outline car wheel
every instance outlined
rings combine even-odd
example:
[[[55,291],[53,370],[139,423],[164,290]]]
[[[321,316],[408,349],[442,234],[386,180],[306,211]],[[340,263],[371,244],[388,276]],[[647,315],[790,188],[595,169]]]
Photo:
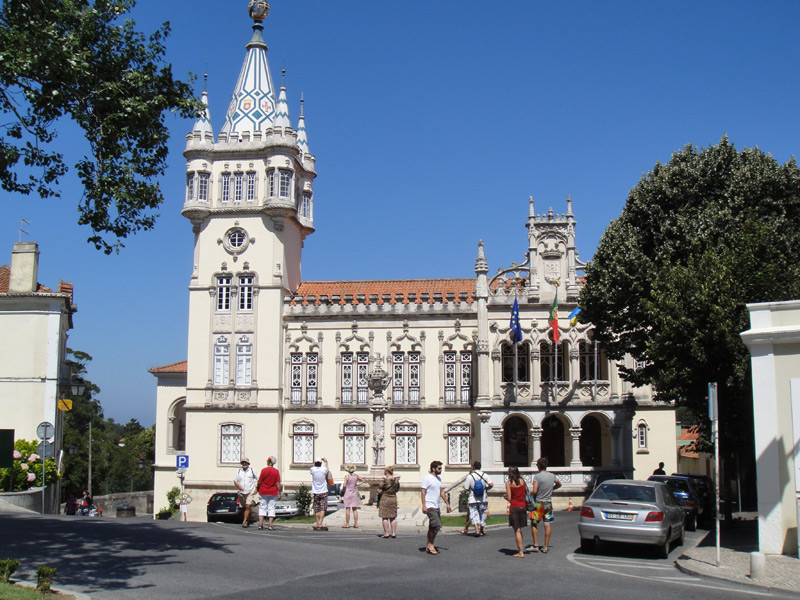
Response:
[[[697,527],[697,516],[698,515],[694,514],[688,517],[686,521],[686,528],[690,531],[696,531]]]
[[[667,534],[667,535],[663,544],[659,545],[657,550],[659,558],[666,559],[669,555],[671,542],[671,538],[672,534],[670,529]]]
[[[685,542],[685,535],[686,529],[684,526],[681,530],[680,536],[677,538],[676,542],[676,546],[683,546]]]
[[[595,540],[592,538],[581,538],[581,552],[588,554],[593,554],[595,547]]]

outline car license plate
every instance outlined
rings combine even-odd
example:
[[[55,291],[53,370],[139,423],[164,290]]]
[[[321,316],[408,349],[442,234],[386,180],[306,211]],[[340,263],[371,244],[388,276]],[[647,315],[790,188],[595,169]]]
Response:
[[[634,517],[634,514],[622,513],[606,513],[606,518],[610,520],[621,520],[632,521]]]
[[[218,509],[214,512],[220,513],[225,512],[231,512],[231,510],[226,508],[222,508],[224,509]]]

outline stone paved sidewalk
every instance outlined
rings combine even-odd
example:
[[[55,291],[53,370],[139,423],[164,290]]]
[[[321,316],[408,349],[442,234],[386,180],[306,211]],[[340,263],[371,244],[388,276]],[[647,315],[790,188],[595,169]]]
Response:
[[[717,568],[715,531],[712,529],[696,547],[686,550],[675,562],[677,568],[688,574],[774,589],[788,591],[800,594],[800,560],[796,557],[777,555],[766,555],[765,560],[764,576],[760,578],[750,578],[750,563],[751,553],[758,550],[758,536],[757,521],[740,521],[732,529],[723,529],[721,533],[720,556],[720,566]]]

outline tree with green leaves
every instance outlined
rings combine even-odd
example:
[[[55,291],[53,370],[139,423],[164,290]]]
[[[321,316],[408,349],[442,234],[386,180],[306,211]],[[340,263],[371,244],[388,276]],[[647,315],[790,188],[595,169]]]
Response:
[[[610,224],[587,268],[585,286],[581,294],[582,319],[594,324],[596,338],[613,360],[631,354],[641,368],[622,368],[622,376],[636,385],[653,384],[659,400],[672,401],[694,413],[704,433],[708,432],[707,383],[718,382],[722,440],[731,448],[752,439],[752,396],[749,352],[738,334],[749,328],[748,303],[800,298],[800,173],[794,159],[782,165],[757,148],[737,151],[725,136],[718,144],[699,150],[691,145],[673,154],[668,164],[658,164],[631,190],[621,216]]]
[[[136,31],[134,21],[122,18],[135,6],[135,0],[6,0],[0,4],[0,109],[4,118],[0,130],[0,186],[6,191],[47,197],[60,195],[58,183],[68,169],[65,158],[54,146],[60,126],[68,118],[81,129],[88,143],[88,153],[74,165],[83,187],[78,223],[89,226],[93,232],[88,241],[108,254],[122,246],[122,240],[132,233],[153,228],[156,216],[154,211],[164,199],[156,178],[165,172],[168,147],[168,131],[164,121],[166,113],[175,112],[184,117],[194,117],[201,107],[188,84],[174,78],[169,64],[165,64],[165,40],[170,32],[168,22],[148,37]]]

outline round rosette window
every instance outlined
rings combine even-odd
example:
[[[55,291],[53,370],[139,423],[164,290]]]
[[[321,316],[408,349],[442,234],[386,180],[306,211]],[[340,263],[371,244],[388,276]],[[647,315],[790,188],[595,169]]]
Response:
[[[228,230],[225,235],[224,240],[224,245],[227,251],[233,254],[238,254],[244,251],[247,247],[250,241],[249,237],[244,229],[237,227]]]

